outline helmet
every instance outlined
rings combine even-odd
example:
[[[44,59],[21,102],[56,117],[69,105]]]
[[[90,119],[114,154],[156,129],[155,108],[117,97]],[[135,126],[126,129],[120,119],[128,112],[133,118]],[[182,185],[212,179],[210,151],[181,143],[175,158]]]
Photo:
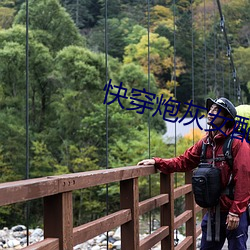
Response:
[[[233,119],[235,119],[235,118],[237,114],[237,112],[234,105],[226,98],[222,97],[214,100],[210,98],[207,99],[206,104],[207,111],[209,112],[210,109],[213,104],[215,104],[219,106],[221,108],[225,110],[230,114]]]

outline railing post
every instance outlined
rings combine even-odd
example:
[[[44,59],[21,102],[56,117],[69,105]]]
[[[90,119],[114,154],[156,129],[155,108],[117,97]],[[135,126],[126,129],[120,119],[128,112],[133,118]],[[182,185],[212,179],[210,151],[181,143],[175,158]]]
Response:
[[[134,178],[134,179],[125,180],[120,182],[120,203],[121,209],[131,209],[131,212],[132,220],[122,225],[121,226],[121,249],[138,250],[139,250],[139,197],[138,178]]]
[[[169,234],[166,238],[161,241],[161,249],[164,250],[173,250],[174,248],[174,181],[173,174],[168,174],[168,175],[161,173],[160,174],[160,193],[163,194],[169,194],[169,202],[161,207],[160,214],[161,212],[161,226],[168,226],[169,228]]]
[[[66,192],[50,196],[44,198],[44,238],[59,238],[59,242],[60,250],[73,250],[73,222],[72,199],[72,192]]]
[[[193,237],[193,241],[192,245],[187,249],[190,250],[195,250],[196,248],[196,205],[193,194],[193,192],[191,192],[185,195],[185,210],[192,210],[192,216],[186,223],[186,236],[191,236]],[[186,172],[185,175],[185,183],[187,184],[191,184],[192,172]]]

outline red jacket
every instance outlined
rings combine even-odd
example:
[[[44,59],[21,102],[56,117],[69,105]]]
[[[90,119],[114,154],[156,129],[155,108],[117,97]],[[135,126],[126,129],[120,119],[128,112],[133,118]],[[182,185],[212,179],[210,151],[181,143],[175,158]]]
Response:
[[[235,138],[232,143],[233,167],[233,178],[235,186],[234,187],[234,200],[230,200],[227,196],[223,194],[220,199],[221,211],[227,212],[229,211],[236,214],[241,215],[245,211],[250,200],[250,144],[243,139],[243,143],[240,139]],[[213,139],[207,134],[206,137],[197,142],[197,143],[185,151],[185,153],[176,158],[166,159],[158,158],[154,158],[155,162],[155,166],[162,172],[166,174],[176,172],[184,172],[189,171],[197,167],[200,162],[200,157],[202,149],[202,143],[208,143],[206,154],[206,159],[213,159],[213,149],[216,157],[224,157],[223,152],[223,148],[225,137],[222,133],[218,133]],[[227,185],[230,178],[231,171],[226,161],[219,161],[215,162],[215,166],[221,169],[221,183],[223,190]],[[233,130],[229,130],[225,132],[228,136]]]

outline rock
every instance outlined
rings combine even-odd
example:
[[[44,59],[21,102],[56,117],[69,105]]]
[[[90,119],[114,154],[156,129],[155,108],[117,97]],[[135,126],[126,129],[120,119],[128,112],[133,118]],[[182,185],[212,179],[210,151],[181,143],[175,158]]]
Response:
[[[108,242],[113,243],[117,240],[112,237],[109,237],[108,240]]]
[[[121,241],[119,240],[115,242],[114,241],[113,246],[116,248],[114,249],[120,250],[121,248]]]
[[[105,239],[106,239],[106,235],[104,234],[102,234],[100,235],[95,238],[96,242],[96,243],[100,243],[101,242]]]
[[[91,239],[86,242],[90,245],[94,245],[95,241],[94,239]]]
[[[2,238],[6,236],[7,234],[6,230],[0,230],[0,238]]]
[[[121,229],[119,226],[116,230],[108,232],[108,240],[106,234],[101,234],[91,239],[86,242],[79,244],[72,249],[76,250],[107,250],[107,243],[108,245],[108,249],[117,250],[121,250]],[[25,227],[21,225],[16,225],[18,226],[13,227],[9,230],[7,228],[0,230],[0,250],[5,249],[10,250],[14,250],[21,249],[27,246],[27,239],[26,234],[27,232]],[[38,242],[44,239],[44,232],[41,228],[29,229],[29,243],[30,245],[34,243]],[[160,244],[156,244],[151,250],[160,250]],[[179,244],[183,240],[183,236],[178,232]],[[141,234],[140,239],[144,238],[148,236],[148,234]],[[14,229],[15,231],[11,230]]]
[[[20,243],[19,241],[15,239],[12,239],[8,241],[7,242],[8,247],[11,247],[12,248],[17,246],[21,244]]]
[[[87,247],[87,243],[82,243],[84,244],[79,244],[74,247],[73,249],[76,250],[89,249]]]
[[[105,240],[101,242],[100,245],[103,246],[107,246],[107,241]]]
[[[21,245],[23,245],[27,243],[27,237],[23,237],[20,241]]]
[[[19,232],[27,229],[26,228],[24,225],[18,225],[13,227],[10,229],[14,232],[20,231]]]
[[[108,234],[109,237],[113,236],[115,232],[113,231],[109,231]]]
[[[97,246],[94,246],[90,249],[93,250],[100,250],[101,249],[100,246],[96,245]]]
[[[16,238],[22,238],[26,236],[23,232],[24,231],[17,231],[13,232],[13,237]]]
[[[121,229],[122,228],[118,227],[115,232],[113,236],[114,239],[119,240],[121,239]]]
[[[34,237],[42,237],[43,235],[43,230],[39,228],[37,228],[32,232],[31,236]]]

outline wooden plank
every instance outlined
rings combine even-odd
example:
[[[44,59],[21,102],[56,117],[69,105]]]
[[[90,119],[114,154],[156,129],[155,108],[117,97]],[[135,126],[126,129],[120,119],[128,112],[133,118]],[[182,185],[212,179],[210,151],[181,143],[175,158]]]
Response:
[[[65,192],[67,193],[58,194],[53,196],[45,197],[44,200],[44,238],[59,238],[60,249],[67,250],[73,250],[73,217],[72,196],[72,192]]]
[[[204,209],[196,204],[195,209],[195,213],[197,213],[203,210]]]
[[[58,179],[53,177],[46,177],[42,178],[37,178],[12,182],[2,183],[0,185],[0,206],[26,201],[38,198],[40,198],[58,193]]]
[[[169,202],[169,198],[168,194],[161,194],[146,200],[139,203],[139,215],[142,215],[152,210],[165,204]]]
[[[177,250],[188,249],[193,243],[193,237],[191,236],[189,236],[187,237],[175,247],[175,250]]]
[[[126,223],[121,226],[121,249],[138,250],[139,250],[139,195],[138,178],[134,178],[136,179],[133,179],[121,181],[120,186],[120,203],[121,209],[130,209],[131,211],[131,221],[130,221]]]
[[[174,229],[177,229],[178,228],[186,222],[192,217],[192,211],[190,210],[188,210],[184,212],[174,219]]]
[[[43,241],[32,244],[26,247],[22,248],[24,250],[59,250],[59,239],[53,238],[46,238],[48,239],[44,239]]]
[[[160,241],[165,238],[169,235],[169,227],[167,226],[163,226],[165,227],[161,227],[151,234],[140,241],[140,250],[146,250],[150,249],[156,244]]]
[[[169,194],[169,203],[163,205],[160,210],[161,226],[168,226],[169,228],[169,232],[168,236],[161,241],[161,250],[173,250],[174,248],[174,197],[174,181],[173,174],[167,175],[166,175],[162,173],[160,175],[160,193],[163,194]]]
[[[185,210],[191,210],[192,214],[191,218],[186,222],[186,236],[192,236],[195,240],[196,238],[196,211],[195,213],[196,204],[194,198],[193,192],[192,192],[185,195]],[[185,183],[191,183],[192,176],[192,172],[191,171],[185,173]],[[193,241],[191,245],[188,248],[188,250],[196,250],[196,240],[195,242]]]
[[[192,192],[192,186],[191,184],[188,184],[184,185],[180,187],[174,189],[174,199],[176,199],[183,195],[187,194],[188,193]]]
[[[91,171],[86,172],[57,176],[60,178],[59,183],[60,192],[62,192],[79,189],[91,187],[114,182],[118,182],[124,180],[140,177],[138,176],[146,176],[157,173],[156,168],[152,165],[146,165],[144,166],[133,166],[110,169]]]
[[[61,175],[57,176],[50,176],[41,178],[37,178],[4,183],[0,183],[0,206],[21,202],[44,197],[57,194],[57,193],[70,191],[85,188],[116,182],[133,178],[136,178],[140,176],[146,176],[157,172],[154,166],[132,166],[128,167],[124,167],[112,169],[91,171],[78,173]]]
[[[76,245],[84,242],[95,237],[96,236],[113,229],[129,221],[131,221],[131,213],[130,209],[124,209],[119,211],[103,217],[93,221],[77,227],[73,229],[73,240],[74,246]]]
[[[201,226],[198,226],[196,230],[196,237],[200,236],[202,232],[202,230]]]

